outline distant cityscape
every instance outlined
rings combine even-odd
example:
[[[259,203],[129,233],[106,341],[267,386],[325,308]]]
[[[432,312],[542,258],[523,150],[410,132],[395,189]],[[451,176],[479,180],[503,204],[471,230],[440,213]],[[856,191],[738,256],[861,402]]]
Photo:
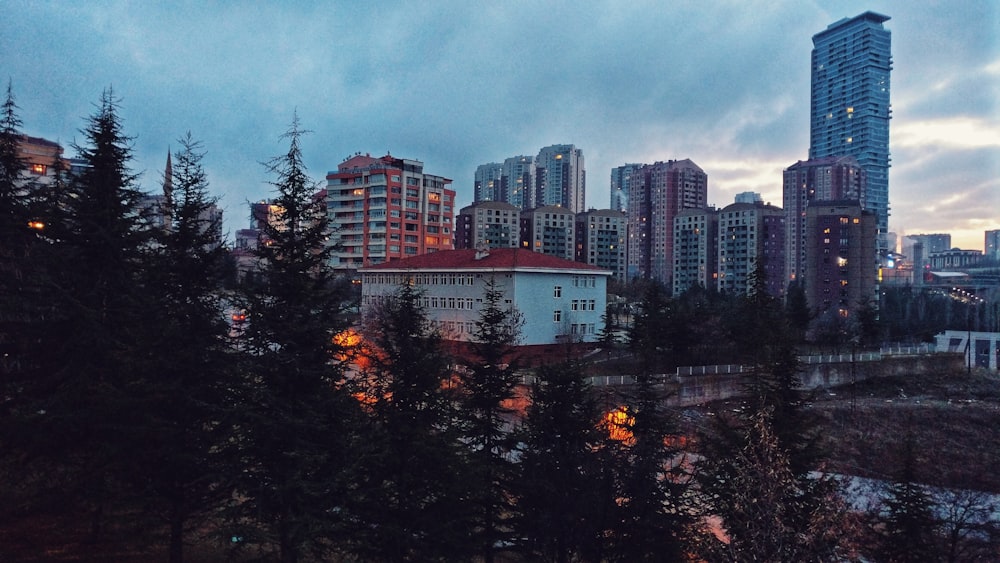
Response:
[[[436,252],[456,250],[523,249],[602,269],[621,282],[639,279],[655,280],[676,295],[694,286],[735,293],[749,291],[753,274],[764,277],[768,293],[782,298],[795,283],[805,291],[810,308],[818,313],[834,310],[844,318],[869,303],[877,303],[879,286],[953,282],[974,277],[1000,263],[1000,228],[984,231],[983,250],[953,248],[947,232],[897,236],[889,230],[889,149],[891,38],[883,24],[890,17],[867,12],[835,22],[813,37],[809,147],[802,147],[809,158],[790,164],[783,170],[781,208],[751,192],[739,194],[732,203],[718,209],[708,204],[709,173],[684,155],[651,163],[627,163],[610,170],[610,199],[606,208],[587,206],[584,150],[570,143],[541,147],[536,154],[507,156],[476,167],[472,180],[473,203],[459,208],[451,179],[426,172],[422,161],[390,155],[352,154],[326,175],[326,187],[314,197],[327,211],[335,269],[348,273]],[[252,269],[255,249],[263,243],[263,226],[277,211],[266,201],[251,204],[249,226],[235,231],[232,250],[241,271]],[[36,177],[45,178],[62,147],[51,141],[26,137],[21,150]],[[148,195],[142,205],[155,210],[167,195]]]

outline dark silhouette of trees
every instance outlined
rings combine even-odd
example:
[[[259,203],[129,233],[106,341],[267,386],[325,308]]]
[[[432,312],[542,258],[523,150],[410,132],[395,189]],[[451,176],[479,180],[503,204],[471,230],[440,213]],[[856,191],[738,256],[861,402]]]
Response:
[[[38,377],[31,382],[32,415],[26,421],[34,430],[33,440],[39,447],[38,453],[60,467],[56,474],[70,476],[61,492],[68,499],[81,498],[91,507],[91,538],[100,538],[106,507],[128,476],[121,460],[148,439],[135,424],[144,417],[145,405],[134,391],[143,385],[145,354],[138,339],[150,295],[142,288],[141,272],[146,266],[150,234],[136,214],[141,194],[136,186],[137,176],[130,171],[131,139],[123,133],[117,97],[108,88],[82,133],[86,144],[73,145],[83,163],[80,172],[69,179],[45,228],[45,236],[55,242],[45,250],[46,268],[59,274],[47,276],[52,315],[45,320],[44,351]]]
[[[578,364],[570,361],[543,366],[537,370],[537,380],[532,387],[530,407],[519,435],[522,448],[515,491],[516,502],[515,531],[522,549],[530,560],[564,563],[571,561],[597,561],[601,558],[604,505],[607,498],[595,484],[601,482],[603,471],[598,454],[604,447],[608,438],[601,428],[601,413],[595,396],[585,381]]]
[[[341,365],[331,362],[339,348],[332,337],[347,327],[345,289],[336,283],[329,265],[331,247],[326,244],[328,233],[325,207],[313,199],[316,190],[302,162],[301,141],[304,133],[296,117],[284,137],[290,145],[286,153],[268,162],[268,170],[273,175],[275,218],[263,228],[267,242],[258,248],[260,272],[256,280],[243,286],[239,301],[247,319],[238,343],[246,356],[241,368],[247,380],[239,395],[241,464],[237,487],[242,499],[237,506],[237,524],[250,524],[234,533],[249,544],[276,545],[281,562],[293,563],[306,554],[323,555],[331,551],[341,522],[336,509],[344,500],[344,476],[350,434],[356,419],[357,402],[340,389]]]
[[[201,163],[203,156],[199,143],[188,134],[180,140],[181,149],[174,154],[172,169],[165,181],[167,227],[157,233],[148,264],[141,278],[150,299],[145,315],[148,321],[136,328],[142,336],[141,348],[149,352],[142,370],[146,379],[134,391],[145,408],[137,425],[148,440],[124,459],[134,488],[170,527],[170,562],[182,562],[185,532],[195,516],[206,516],[231,498],[234,469],[227,445],[234,437],[233,419],[234,391],[239,385],[233,365],[236,359],[228,344],[228,325],[220,312],[224,309],[221,291],[223,250],[215,235],[222,228],[209,212],[216,201],[208,195],[208,181]]]
[[[883,560],[894,563],[910,563],[936,561],[940,559],[940,553],[936,538],[938,523],[935,514],[936,505],[930,493],[918,482],[916,473],[918,463],[913,434],[909,432],[903,443],[899,469],[895,472],[884,503],[884,511],[880,518],[883,527],[882,536],[877,555]]]
[[[729,561],[742,561],[751,554],[759,554],[761,561],[820,560],[831,557],[839,547],[841,538],[824,533],[824,529],[839,526],[844,512],[837,501],[839,485],[832,478],[810,474],[822,469],[823,452],[817,419],[804,407],[805,399],[800,388],[798,360],[793,345],[794,340],[781,303],[766,293],[762,278],[754,274],[749,292],[742,300],[737,313],[745,331],[736,338],[742,361],[752,369],[746,376],[745,396],[740,409],[733,415],[721,414],[713,419],[713,424],[700,438],[699,452],[704,456],[699,464],[698,477],[705,504],[712,515],[720,517],[730,545],[719,557]]]
[[[611,561],[683,561],[701,533],[691,485],[690,461],[684,449],[686,438],[679,432],[673,414],[667,410],[659,381],[649,376],[639,376],[634,389],[626,395],[624,404],[616,414],[619,438],[608,450],[612,453],[605,469],[615,475],[612,495],[604,501],[611,507],[609,520],[606,524],[608,541],[607,559]]]
[[[462,392],[460,414],[463,426],[462,442],[469,450],[469,468],[465,481],[469,488],[474,539],[484,563],[492,563],[497,546],[511,543],[509,520],[511,512],[510,489],[516,474],[512,455],[515,445],[510,430],[515,421],[516,413],[511,404],[515,397],[515,386],[520,381],[518,360],[515,352],[524,318],[516,308],[504,305],[505,290],[493,276],[486,280],[481,308],[471,343],[472,357],[459,373]]]
[[[351,385],[366,405],[367,418],[360,424],[358,439],[353,448],[355,485],[346,512],[352,524],[348,548],[355,556],[367,561],[445,561],[465,558],[470,548],[468,485],[463,481],[466,446],[460,443],[454,392],[450,381],[449,358],[444,352],[440,333],[432,327],[420,302],[420,293],[408,282],[394,295],[386,296],[374,310],[365,334],[371,345],[364,362],[368,365]]]

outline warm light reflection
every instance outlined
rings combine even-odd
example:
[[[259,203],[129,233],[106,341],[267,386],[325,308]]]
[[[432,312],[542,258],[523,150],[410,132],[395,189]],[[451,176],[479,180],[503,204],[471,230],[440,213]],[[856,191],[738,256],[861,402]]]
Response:
[[[628,412],[627,407],[619,407],[605,414],[604,425],[608,432],[610,438],[628,445],[632,445],[636,442],[631,429],[635,422],[634,417]]]

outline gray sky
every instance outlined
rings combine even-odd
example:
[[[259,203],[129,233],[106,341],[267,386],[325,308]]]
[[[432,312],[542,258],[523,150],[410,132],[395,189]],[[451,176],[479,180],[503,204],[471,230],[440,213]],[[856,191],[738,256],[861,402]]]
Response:
[[[346,157],[357,152],[422,160],[426,172],[451,178],[461,207],[471,202],[475,166],[559,143],[573,143],[584,151],[590,207],[608,208],[610,168],[630,162],[691,158],[709,174],[709,203],[726,206],[739,191],[755,191],[781,206],[781,169],[808,157],[811,37],[834,21],[870,10],[892,17],[885,25],[892,32],[890,229],[901,234],[951,232],[954,246],[982,250],[984,229],[1000,229],[1000,3],[993,0],[893,1],[594,1],[552,2],[486,1],[298,2],[57,2],[0,0],[0,78],[11,78],[25,133],[70,144],[109,85],[120,98],[125,132],[134,137],[135,163],[144,190],[157,191],[167,152],[187,130],[204,145],[212,192],[220,197],[229,231],[249,225],[247,202],[272,195],[262,163],[288,148],[279,138],[296,113],[310,133],[303,141],[307,167],[318,183]]]

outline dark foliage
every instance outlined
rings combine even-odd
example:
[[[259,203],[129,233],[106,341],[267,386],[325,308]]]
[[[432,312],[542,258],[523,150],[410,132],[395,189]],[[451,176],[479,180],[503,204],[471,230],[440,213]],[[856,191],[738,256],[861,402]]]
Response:
[[[294,562],[307,553],[325,555],[332,550],[342,523],[336,509],[343,501],[344,476],[349,438],[356,419],[357,403],[339,388],[343,374],[332,361],[338,349],[333,336],[347,327],[345,290],[334,281],[329,265],[325,208],[314,199],[315,188],[303,164],[300,144],[303,133],[296,118],[285,136],[289,143],[288,152],[267,164],[274,177],[276,217],[265,228],[266,243],[259,248],[260,272],[255,284],[246,284],[238,299],[247,318],[237,344],[247,357],[241,367],[247,382],[239,399],[241,463],[237,486],[242,499],[237,506],[237,532],[246,545],[261,544],[275,546],[282,561]]]
[[[372,344],[363,363],[368,365],[351,385],[366,404],[368,415],[359,428],[360,433],[353,452],[355,484],[346,510],[352,525],[348,544],[351,552],[364,561],[443,561],[461,559],[469,550],[467,483],[463,482],[465,451],[460,443],[447,355],[443,352],[441,336],[430,324],[420,302],[420,295],[410,284],[404,284],[396,295],[386,297],[372,315],[366,336]]]

